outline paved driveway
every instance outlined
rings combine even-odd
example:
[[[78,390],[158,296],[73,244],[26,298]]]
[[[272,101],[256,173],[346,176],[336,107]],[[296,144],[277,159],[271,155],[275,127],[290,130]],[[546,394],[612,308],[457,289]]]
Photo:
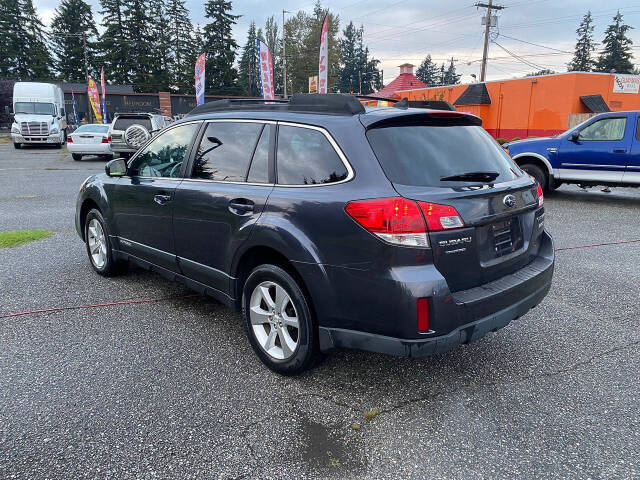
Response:
[[[73,229],[74,204],[78,186],[87,175],[104,169],[101,161],[74,162],[65,150],[31,149],[16,151],[9,145],[0,145],[0,230],[43,228],[58,232],[51,238],[0,252],[0,478],[90,478],[113,479],[193,478],[212,479],[255,478],[445,478],[640,478],[640,306],[640,242],[571,249],[575,246],[640,240],[640,191],[616,189],[610,194],[565,187],[546,199],[548,225],[559,249],[554,284],[548,297],[539,307],[506,328],[478,342],[432,358],[409,360],[359,352],[340,352],[325,358],[317,368],[295,379],[276,376],[261,365],[248,345],[238,314],[138,268],[116,279],[99,278],[89,267],[84,248]],[[6,315],[34,309],[146,299],[159,301],[10,317]],[[369,421],[363,415],[374,408],[380,412]]]

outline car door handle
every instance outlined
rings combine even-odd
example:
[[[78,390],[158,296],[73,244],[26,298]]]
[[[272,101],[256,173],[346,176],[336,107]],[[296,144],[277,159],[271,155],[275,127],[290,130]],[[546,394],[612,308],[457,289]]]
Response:
[[[612,150],[614,151],[612,152],[617,153],[627,153],[627,150],[623,148],[617,148]]]
[[[154,196],[154,200],[157,204],[162,205],[163,205],[171,200],[171,195],[163,194],[158,194]]]
[[[229,211],[237,215],[248,215],[254,211],[254,202],[250,200],[241,198],[239,199],[234,199],[229,201],[228,206]]]

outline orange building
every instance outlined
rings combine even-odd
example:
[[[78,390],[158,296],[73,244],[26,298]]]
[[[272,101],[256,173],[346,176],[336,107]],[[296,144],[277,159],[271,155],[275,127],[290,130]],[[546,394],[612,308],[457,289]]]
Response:
[[[640,110],[640,95],[638,91],[640,76],[596,73],[571,72],[567,73],[488,82],[396,91],[390,98],[416,100],[444,100],[453,104],[458,111],[469,112],[482,118],[484,128],[495,138],[510,140],[515,137],[544,136],[554,135],[563,131],[596,113],[607,111]]]

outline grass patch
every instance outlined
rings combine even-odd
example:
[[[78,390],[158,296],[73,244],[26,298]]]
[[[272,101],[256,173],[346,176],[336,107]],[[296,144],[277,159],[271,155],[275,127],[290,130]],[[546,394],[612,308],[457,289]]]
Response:
[[[8,144],[12,142],[12,137],[8,136],[0,136],[0,144]]]
[[[46,230],[17,230],[19,231],[0,232],[0,248],[4,248],[13,247],[49,237],[54,233]]]
[[[374,408],[370,410],[365,412],[364,413],[363,415],[366,420],[371,421],[378,416],[379,412],[380,411],[376,408]]]

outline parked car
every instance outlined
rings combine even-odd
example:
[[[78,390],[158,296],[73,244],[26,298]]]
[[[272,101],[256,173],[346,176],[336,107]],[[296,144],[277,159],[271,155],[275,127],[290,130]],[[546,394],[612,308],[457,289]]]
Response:
[[[14,122],[11,128],[11,134],[14,146],[17,150],[26,144],[44,144],[53,145],[60,149],[64,144],[67,137],[67,128],[64,97],[62,90],[57,85],[37,82],[15,82],[13,90],[13,104]]]
[[[294,374],[310,366],[317,351],[351,348],[415,357],[442,352],[500,329],[538,305],[550,289],[554,264],[553,241],[544,228],[544,201],[540,185],[515,164],[481,126],[481,119],[465,113],[407,108],[363,108],[355,96],[335,95],[294,95],[289,103],[268,103],[220,101],[202,105],[146,143],[128,162],[119,158],[106,164],[106,173],[88,177],[77,198],[76,228],[86,247],[93,270],[106,276],[118,273],[129,262],[135,262],[242,311],[250,343],[260,359],[277,373]]]
[[[135,152],[150,138],[170,123],[167,117],[160,114],[150,113],[116,113],[109,129],[108,136],[111,151],[123,157],[128,157]]]
[[[68,136],[67,141],[67,150],[72,154],[72,158],[77,161],[81,160],[83,156],[91,155],[109,159],[113,158],[108,139],[109,125],[99,124],[85,124],[76,129],[73,133]]]
[[[640,186],[640,130],[638,130],[638,111],[630,112],[608,112],[597,115],[564,133],[551,137],[530,139],[504,144],[505,148],[520,167],[536,178],[546,191],[556,188],[563,183],[578,184],[585,186]]]

